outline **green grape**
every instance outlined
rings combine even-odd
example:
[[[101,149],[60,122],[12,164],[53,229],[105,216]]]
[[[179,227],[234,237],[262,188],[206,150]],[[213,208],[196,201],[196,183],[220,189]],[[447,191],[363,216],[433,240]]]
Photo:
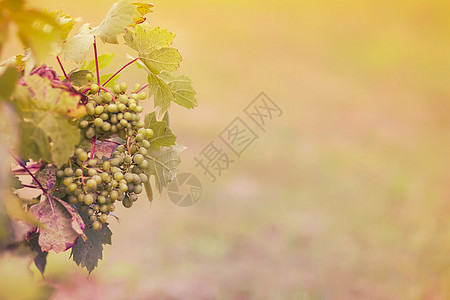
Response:
[[[139,133],[138,133],[135,138],[136,141],[139,142],[140,142],[144,140],[144,135],[143,135]]]
[[[70,195],[68,199],[69,203],[70,203],[74,205],[78,203],[77,197],[76,197],[72,195],[71,196]]]
[[[79,177],[83,175],[83,170],[82,169],[78,169],[75,171],[75,175]]]
[[[136,184],[140,184],[142,181],[141,177],[137,174],[132,174],[133,178],[133,182]]]
[[[94,125],[97,127],[101,127],[103,125],[104,121],[100,118],[96,118],[94,121]]]
[[[88,154],[86,152],[82,152],[79,156],[80,161],[84,162],[85,161],[88,159]],[[92,129],[91,127],[90,129]]]
[[[102,130],[106,131],[110,131],[111,127],[111,124],[109,123],[103,123],[102,128],[101,126]]]
[[[99,116],[103,121],[107,121],[109,119],[109,115],[107,113],[103,113]]]
[[[75,155],[78,155],[84,151],[82,148],[76,148],[75,151]]]
[[[122,112],[124,112],[126,109],[126,105],[122,103],[119,103],[118,106],[118,110]]]
[[[133,159],[136,164],[141,164],[144,160],[144,156],[140,154],[136,154]]]
[[[146,129],[145,128],[141,128],[138,130],[138,134],[145,135],[146,133]]]
[[[119,196],[119,194],[116,190],[112,190],[110,194],[110,198],[113,200],[117,200]]]
[[[107,203],[106,202],[106,198],[104,196],[100,196],[97,198],[97,202],[101,204]]]
[[[85,213],[89,214],[87,215],[90,216],[94,214],[94,210],[90,208],[86,210],[88,211]]]
[[[104,214],[100,215],[99,219],[102,224],[103,222],[103,224],[107,222],[108,218],[108,215],[107,214]]]
[[[128,164],[132,163],[132,157],[128,155],[124,158],[124,162]]]
[[[120,83],[120,87],[121,91],[125,93],[128,88],[127,84],[125,82],[121,82],[123,83]]]
[[[89,189],[94,190],[97,188],[97,182],[94,180],[93,179],[89,179],[86,183],[86,185]]]
[[[99,207],[101,207],[97,204],[96,204],[92,206],[92,209],[95,211],[99,211]]]
[[[151,145],[149,141],[145,140],[144,139],[141,143],[141,144],[143,147],[148,149],[148,147],[149,149]]]
[[[149,128],[145,130],[145,136],[148,138],[152,138],[154,135],[154,133],[152,129]]]
[[[147,94],[144,92],[139,92],[138,97],[140,100],[146,100],[147,98]]]
[[[63,170],[59,170],[56,172],[56,176],[59,178],[61,178],[65,176],[64,171]]]
[[[65,168],[64,172],[65,176],[72,176],[74,173],[73,169],[71,168]]]
[[[113,212],[115,209],[115,205],[113,203],[109,203],[111,204],[108,204],[108,208],[109,212]]]
[[[137,107],[136,105],[135,111],[136,113],[140,113],[143,112],[143,107],[139,105]]]
[[[89,128],[88,128],[85,134],[86,136],[86,138],[90,139],[94,137],[95,135],[95,130],[91,127]]]
[[[116,104],[109,104],[107,108],[109,112],[113,113],[117,113],[118,112],[118,108]]]
[[[135,192],[133,193],[140,194],[142,191],[142,185],[135,185],[133,191]]]
[[[119,188],[119,189],[121,192],[125,192],[128,191],[128,186],[126,184],[122,183],[120,183]]]
[[[63,180],[63,184],[67,186],[69,186],[72,182],[73,184],[73,177],[67,177]]]
[[[102,223],[98,221],[94,221],[92,224],[92,229],[95,231],[100,231],[102,227]]]
[[[106,213],[108,212],[108,205],[104,204],[100,206],[100,210],[101,212]]]
[[[125,146],[123,145],[119,145],[116,150],[117,151],[120,153],[123,153],[125,149]]]
[[[93,204],[94,200],[94,199],[92,195],[93,194],[86,194],[83,200],[86,205],[90,205]]]
[[[130,183],[134,181],[134,179],[133,174],[129,173],[127,173],[124,175],[124,179],[125,179],[127,183]]]
[[[132,103],[129,105],[129,109],[132,111],[135,111],[137,107],[138,106],[134,103]]]
[[[96,115],[98,115],[102,114],[104,110],[104,106],[99,105],[95,107],[94,111]]]
[[[134,87],[132,91],[134,93],[138,92],[141,88],[141,84],[137,83],[134,85]]]
[[[128,125],[128,121],[125,119],[121,119],[120,121],[120,125],[124,127],[126,127]]]
[[[89,122],[86,120],[82,120],[80,123],[80,127],[83,128],[85,128],[89,126]]]
[[[117,114],[117,119],[119,122],[122,118],[123,120],[123,113],[121,112]]]
[[[141,169],[145,169],[148,168],[148,161],[144,159],[139,165],[139,166]]]
[[[106,92],[102,95],[103,100],[105,103],[109,103],[111,102],[113,98],[111,94]]]
[[[146,148],[142,147],[139,149],[139,153],[144,156],[146,156],[148,154],[148,150]]]
[[[95,167],[97,165],[97,161],[94,157],[92,160],[91,158],[88,162],[88,165],[92,167]]]
[[[115,180],[114,179],[110,181],[112,182],[110,183],[111,187],[115,188],[120,184]]]
[[[90,88],[90,92],[91,94],[95,94],[98,93],[99,89],[99,86],[98,85],[94,83],[95,84],[92,84]]]
[[[98,104],[102,104],[103,101],[101,96],[99,95],[95,95],[93,98],[94,101]]]
[[[90,221],[94,222],[97,221],[97,216],[96,215],[92,215],[89,217]]]
[[[108,171],[111,167],[111,165],[109,161],[105,161],[104,163],[103,161],[102,168],[104,171]]]
[[[130,195],[129,199],[133,202],[136,202],[138,200],[138,196],[139,195],[134,194]]]
[[[145,125],[145,123],[143,122],[137,122],[135,125],[135,127],[139,128],[143,128]]]
[[[101,177],[99,175],[95,175],[91,178],[97,183],[97,186],[101,184],[103,183],[101,182],[103,182]]]
[[[92,176],[97,175],[97,171],[93,168],[90,168],[88,171],[88,175],[92,177]]]
[[[89,74],[86,74],[86,80],[88,81],[92,81],[93,79],[93,75],[91,73],[87,73]]]
[[[130,98],[136,101],[137,100],[139,100],[139,95],[135,93],[132,93],[130,96]]]
[[[129,112],[125,112],[124,115],[124,119],[128,121],[131,121],[133,117],[133,115]]]
[[[128,97],[125,95],[120,95],[118,99],[119,102],[123,104],[127,104],[128,100]]]
[[[79,194],[77,197],[77,198],[79,202],[84,202],[85,194]]]
[[[122,173],[118,172],[117,171],[114,175],[114,179],[118,181],[121,181],[124,177],[124,175]]]
[[[117,85],[114,85],[112,89],[113,89],[113,90],[116,94],[120,94],[122,92],[119,85],[115,84]]]
[[[110,179],[109,173],[108,175],[105,171],[104,173],[100,173],[102,174],[100,175],[103,182],[107,183],[111,182],[111,177]]]
[[[78,187],[76,183],[72,183],[68,185],[68,190],[72,192],[74,192],[77,188]]]
[[[118,121],[117,116],[116,114],[112,114],[109,119],[111,120],[109,121],[113,124],[116,124]]]

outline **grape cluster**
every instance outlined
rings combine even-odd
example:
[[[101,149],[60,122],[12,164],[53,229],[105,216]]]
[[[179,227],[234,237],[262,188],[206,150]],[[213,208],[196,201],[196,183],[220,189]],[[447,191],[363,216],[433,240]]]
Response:
[[[146,158],[151,145],[148,139],[152,137],[154,133],[151,129],[145,128],[139,114],[142,110],[138,100],[143,100],[148,96],[144,93],[133,93],[129,96],[125,94],[127,88],[126,83],[113,86],[113,93],[102,88],[100,92],[98,84],[91,84],[89,99],[86,105],[88,116],[78,124],[84,131],[84,142],[79,145],[93,145],[91,146],[81,146],[76,149],[74,155],[67,165],[57,171],[57,176],[61,182],[59,190],[66,195],[67,201],[74,205],[78,205],[89,217],[93,230],[100,230],[110,214],[115,210],[115,203],[120,200],[125,208],[131,207],[143,189],[142,184],[148,181],[148,175],[149,162]],[[95,151],[94,146],[98,140],[111,138],[117,136],[126,141],[122,144],[118,143],[111,157],[100,159],[95,157]]]
[[[115,134],[124,139],[128,136],[132,136],[134,128],[141,128],[145,125],[140,120],[140,113],[144,110],[139,103],[140,100],[145,100],[147,97],[146,92],[132,93],[129,96],[125,94],[127,87],[127,83],[122,83],[113,87],[113,93],[105,89],[100,90],[98,84],[92,84],[90,88],[90,94],[89,99],[86,105],[87,112],[90,117],[80,122],[80,127],[84,130],[85,138],[90,139],[97,135],[99,138]]]

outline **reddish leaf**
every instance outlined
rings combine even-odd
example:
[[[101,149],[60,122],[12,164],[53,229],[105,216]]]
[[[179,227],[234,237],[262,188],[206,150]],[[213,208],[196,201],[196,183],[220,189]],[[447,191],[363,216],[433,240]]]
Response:
[[[102,142],[100,142],[95,145],[95,154],[99,159],[103,159],[101,158],[105,157],[108,159],[110,159],[111,158],[113,153],[117,147],[118,146],[117,143],[106,141]]]
[[[65,251],[75,245],[77,237],[84,234],[83,233],[85,225],[81,217],[73,207],[67,203],[54,197],[50,199],[46,197],[42,197],[40,203],[35,205],[30,208],[30,213],[34,215],[44,227],[39,228],[39,244],[43,252],[47,252],[52,249],[57,253]]]

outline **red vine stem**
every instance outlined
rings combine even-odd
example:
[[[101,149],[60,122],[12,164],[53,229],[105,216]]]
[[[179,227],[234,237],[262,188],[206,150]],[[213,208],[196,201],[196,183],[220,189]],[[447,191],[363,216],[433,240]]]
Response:
[[[94,42],[93,47],[94,45],[94,51],[96,66],[97,82],[100,87],[100,77],[99,73],[98,58],[97,51],[96,36],[94,36]]]
[[[37,184],[38,186],[49,199],[50,197],[48,193],[37,179],[25,165],[16,157],[11,153],[10,152],[11,158],[12,156],[14,160],[30,175]]]
[[[58,56],[56,56],[56,58],[63,73],[68,82],[70,83],[70,79],[67,74]]]
[[[137,91],[137,93],[141,92],[142,91],[150,85],[148,83],[146,84]]]
[[[123,145],[121,143],[111,140],[107,139],[103,141],[113,143],[115,144],[118,145]]]
[[[114,74],[105,82],[102,84],[105,85],[121,72],[121,71],[130,65],[138,60],[140,58],[136,58],[125,65]]]
[[[93,159],[94,157],[96,146],[96,138],[95,135],[92,139],[92,144],[91,155],[90,159]]]

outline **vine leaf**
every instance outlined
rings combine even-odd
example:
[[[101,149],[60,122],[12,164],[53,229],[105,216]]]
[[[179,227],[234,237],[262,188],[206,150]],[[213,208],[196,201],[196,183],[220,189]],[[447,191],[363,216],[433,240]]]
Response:
[[[116,149],[118,145],[117,144],[117,143],[106,141],[102,141],[104,142],[97,142],[96,145],[95,150],[95,154],[99,159],[103,159],[105,157],[106,159],[110,159],[111,158],[113,153]]]
[[[39,244],[43,252],[47,252],[53,249],[57,254],[64,251],[74,246],[77,238],[82,235],[85,227],[85,224],[76,210],[69,204],[57,198],[53,197],[50,198],[43,196],[38,204],[34,205],[30,208],[30,213],[37,218],[42,225],[39,229]]]
[[[20,153],[22,158],[26,160],[31,159],[35,161],[39,161],[40,159],[44,159],[46,161],[51,161],[51,151],[50,144],[46,135],[43,130],[42,130],[31,123],[21,122],[20,125]]]
[[[172,132],[170,128],[167,126],[166,121],[157,121],[155,111],[146,115],[144,124],[145,128],[152,129],[154,133],[153,137],[148,139],[152,146],[158,148],[162,146],[171,147],[169,146],[175,145],[176,137]]]
[[[94,36],[90,28],[90,24],[86,23],[87,24],[83,24],[78,33],[64,41],[62,51],[66,60],[70,60],[78,64],[81,64],[89,51],[94,41]]]
[[[170,103],[174,100],[174,96],[167,85],[167,84],[156,75],[150,72],[148,76],[149,90],[149,96],[154,96],[154,105],[158,113],[158,117],[162,116],[167,112],[170,107]]]
[[[117,35],[124,33],[125,28],[141,23],[146,19],[142,17],[151,11],[150,9],[154,5],[142,3],[133,3],[129,0],[123,0],[114,4],[109,11],[104,19],[99,26],[93,29],[93,33],[101,38],[103,42],[117,44],[118,42]]]
[[[36,253],[34,258],[34,262],[36,266],[40,272],[42,276],[43,277],[44,277],[44,273],[47,261],[47,258],[48,252],[43,252],[38,242],[39,236],[40,235],[36,232],[33,233],[28,236],[28,240],[31,246],[32,250]]]
[[[175,97],[173,101],[179,105],[189,109],[193,108],[198,106],[197,102],[195,98],[196,93],[192,86],[192,80],[188,77],[183,75],[179,76],[175,76],[170,72],[163,71],[160,75],[161,79],[165,82]]]
[[[55,186],[56,180],[56,167],[52,166],[46,166],[45,168],[36,172],[35,176],[36,178],[39,182],[47,191],[51,191]]]
[[[103,245],[107,244],[111,245],[111,239],[112,233],[109,228],[106,222],[98,232],[93,230],[91,224],[87,226],[84,232],[86,236],[86,239],[79,237],[75,245],[72,249],[71,255],[73,259],[79,266],[84,267],[91,273],[98,265],[98,261],[102,259]],[[87,218],[83,218],[86,222],[88,222]]]
[[[175,178],[178,172],[178,166],[181,162],[180,155],[181,152],[187,148],[179,144],[174,145],[176,146],[168,147],[163,147],[160,149],[150,148],[147,157],[149,161],[149,177],[154,174],[155,178],[155,182],[159,192],[162,192],[163,188],[167,187],[170,182]]]

